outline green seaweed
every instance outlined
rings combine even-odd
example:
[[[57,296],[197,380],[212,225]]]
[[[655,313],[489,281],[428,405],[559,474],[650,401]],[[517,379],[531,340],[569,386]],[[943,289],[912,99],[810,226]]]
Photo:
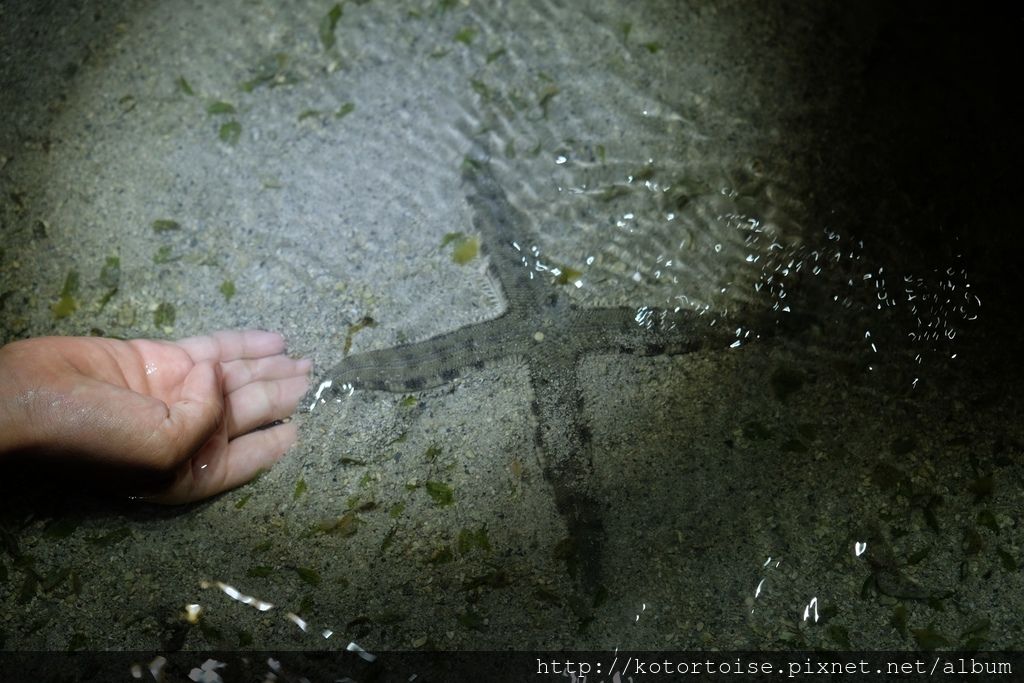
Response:
[[[272,567],[266,566],[252,566],[246,571],[246,576],[252,578],[265,578],[271,576],[274,571]]]
[[[976,501],[984,498],[991,497],[994,491],[994,479],[992,474],[979,477],[968,484],[968,490],[974,494]]]
[[[73,516],[66,516],[53,519],[45,526],[43,532],[44,536],[54,539],[65,539],[71,536],[77,529],[81,523],[81,519]]]
[[[538,94],[538,106],[542,112],[542,117],[546,119],[548,116],[548,111],[551,100],[560,93],[560,89],[552,83],[543,87]]]
[[[361,320],[356,323],[349,325],[343,345],[343,354],[347,355],[351,349],[352,341],[355,334],[366,328],[371,328],[376,326],[376,321],[372,318],[368,316],[364,316]]]
[[[464,555],[474,549],[478,549],[488,553],[491,551],[486,525],[474,529],[463,528],[459,532],[456,543],[456,547],[460,555]]]
[[[121,272],[120,269],[120,260],[118,256],[108,256],[100,273],[100,284],[107,290],[99,301],[99,307],[101,311],[109,301],[117,292],[119,288]]]
[[[467,236],[461,233],[448,233],[442,242],[442,247],[448,244],[452,244],[452,250],[451,257],[453,262],[459,265],[465,265],[474,259],[479,255],[480,245],[479,239],[475,236]]]
[[[309,118],[314,118],[319,117],[324,115],[323,111],[312,109],[308,109],[301,112],[298,116],[298,121],[302,121]]]
[[[428,494],[437,506],[447,506],[453,504],[454,500],[453,490],[449,485],[442,482],[434,481],[428,481],[424,484]]]
[[[304,478],[300,478],[296,483],[293,495],[293,500],[297,500],[306,492],[308,488]]]
[[[339,119],[343,118],[355,110],[355,104],[351,102],[346,102],[341,105],[338,110],[334,113],[335,118]]]
[[[399,403],[399,407],[404,408],[409,408],[414,407],[417,403],[416,397],[409,395],[402,397]]]
[[[40,587],[43,592],[50,592],[65,582],[71,574],[71,569],[68,567],[60,567],[55,569],[40,581]]]
[[[338,535],[344,537],[348,537],[353,535],[358,531],[358,527],[361,523],[355,511],[348,511],[340,517],[322,520],[316,525],[315,530],[324,533]]]
[[[388,510],[388,516],[394,519],[402,515],[404,511],[406,506],[406,502],[397,502],[391,506]]]
[[[226,302],[230,302],[236,293],[236,288],[234,282],[231,280],[225,280],[220,284],[219,290],[224,297]]]
[[[574,284],[580,280],[583,276],[583,272],[570,266],[566,266],[559,266],[559,273],[554,279],[555,284],[562,285]]]
[[[168,328],[173,327],[176,317],[176,310],[173,304],[166,302],[159,303],[154,311],[153,318],[154,326],[158,328]]]
[[[660,43],[656,41],[649,41],[651,42],[641,43],[642,47],[646,48],[649,53],[654,54],[660,51],[662,47]]]
[[[449,545],[445,545],[435,549],[427,559],[427,563],[432,564],[444,564],[449,563],[454,560],[454,555]]]
[[[828,626],[827,631],[829,639],[839,648],[848,650],[851,649],[851,644],[849,638],[849,633],[847,629],[840,625],[834,624]]]
[[[502,47],[489,52],[486,56],[485,61],[488,65],[502,56],[506,53],[506,48]]]
[[[994,514],[989,509],[984,509],[978,512],[977,523],[995,533],[999,533],[999,526]]]
[[[180,230],[181,226],[178,222],[170,219],[157,219],[152,222],[152,230],[156,233],[161,233]]]
[[[313,586],[319,586],[322,580],[320,574],[313,569],[302,567],[294,567],[295,571],[301,580]]]
[[[17,603],[23,605],[30,603],[35,597],[38,590],[39,583],[37,574],[33,571],[27,571],[22,584],[18,592]]]
[[[459,30],[455,35],[453,39],[455,41],[469,46],[475,38],[478,32],[476,28],[468,26]]]
[[[120,527],[104,534],[87,539],[90,544],[102,547],[109,547],[131,536],[132,533],[129,527]]]
[[[471,78],[469,82],[472,89],[485,101],[490,101],[492,97],[491,89],[481,80],[473,78]]]
[[[179,90],[184,94],[190,96],[194,96],[195,92],[188,82],[183,76],[179,75],[176,80],[176,84]]]
[[[78,292],[80,280],[78,272],[72,269],[66,275],[59,300],[51,305],[51,309],[55,319],[62,319],[74,313],[78,308],[78,304],[75,297]]]
[[[231,121],[223,124],[219,127],[218,137],[223,142],[230,145],[236,145],[239,139],[240,139],[242,128],[240,123],[236,121]]]
[[[154,264],[165,264],[180,260],[181,256],[174,255],[173,248],[169,245],[160,245],[152,258]]]
[[[320,40],[324,50],[329,50],[335,45],[336,41],[335,30],[340,19],[343,13],[342,5],[339,3],[332,6],[325,16],[321,19],[318,30]]]
[[[779,401],[783,402],[802,388],[806,380],[804,373],[793,368],[785,367],[779,367],[774,371],[770,377],[770,384],[773,395]]]
[[[242,509],[248,503],[251,498],[253,494],[251,492],[242,496],[235,504],[235,509]]]
[[[900,604],[895,607],[889,622],[900,634],[905,639],[908,635],[908,626],[909,620],[907,608],[904,604]]]
[[[387,532],[380,546],[380,552],[383,553],[392,545],[396,536],[398,529],[398,525],[393,525]]]
[[[293,83],[298,80],[284,71],[289,56],[284,53],[275,53],[262,60],[253,70],[253,77],[241,84],[242,91],[249,92],[264,85],[271,87]]]
[[[894,455],[905,455],[913,451],[917,446],[916,439],[912,436],[903,436],[895,438],[890,447],[891,453]]]
[[[209,103],[206,110],[208,114],[213,115],[232,114],[236,113],[236,108],[231,103],[223,101],[216,101]]]
[[[1000,559],[1000,562],[1003,569],[1008,572],[1017,572],[1019,565],[1015,557],[1008,551],[1001,547],[997,547],[996,552]]]
[[[930,651],[943,647],[948,647],[953,644],[951,640],[932,627],[920,629],[912,629],[911,633],[919,648]]]
[[[483,616],[470,608],[467,607],[465,612],[457,614],[457,621],[464,627],[471,630],[482,631],[485,624],[485,620]]]

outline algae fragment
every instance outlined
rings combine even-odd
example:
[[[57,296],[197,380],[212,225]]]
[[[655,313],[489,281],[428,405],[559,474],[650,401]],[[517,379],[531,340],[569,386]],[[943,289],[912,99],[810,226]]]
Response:
[[[582,279],[583,272],[569,266],[559,266],[559,272],[554,281],[556,284],[561,285],[574,284]]]
[[[173,255],[173,248],[169,245],[161,245],[154,254],[152,258],[154,264],[164,264],[179,260],[182,257]]]
[[[273,568],[268,566],[254,566],[247,569],[246,575],[251,578],[265,578],[270,576],[273,572]]]
[[[465,528],[461,529],[457,537],[456,546],[460,555],[463,555],[474,549],[478,549],[489,553],[491,550],[486,526],[482,526],[477,529],[471,529]]]
[[[69,651],[80,650],[88,649],[89,643],[88,638],[83,634],[79,632],[75,632],[71,637],[69,641],[68,648]]]
[[[354,335],[362,330],[369,327],[371,328],[376,326],[376,321],[368,316],[364,316],[360,321],[349,326],[343,346],[343,354],[347,355],[351,349],[352,341]]]
[[[166,219],[157,219],[152,222],[152,228],[155,233],[161,233],[180,230],[181,226],[177,221]]]
[[[343,118],[354,111],[356,106],[351,102],[347,102],[342,104],[334,115],[337,119]]]
[[[211,103],[207,107],[207,113],[211,115],[230,114],[236,113],[236,108],[230,103],[223,101],[216,101]]]
[[[296,484],[293,496],[293,500],[298,500],[307,490],[307,485],[304,478],[300,478]]]
[[[660,43],[656,41],[649,41],[651,42],[642,43],[642,46],[647,49],[649,53],[654,54],[660,51],[662,47]]]
[[[911,633],[920,648],[924,650],[934,650],[941,647],[947,647],[953,644],[949,639],[933,628],[932,627],[921,629],[912,629]]]
[[[451,562],[454,558],[451,548],[446,545],[434,550],[426,561],[431,564],[442,564]]]
[[[288,55],[284,53],[275,53],[261,61],[253,71],[253,77],[240,85],[243,91],[250,92],[256,88],[265,85],[273,86],[294,83],[297,79],[284,71],[285,66],[288,60]]]
[[[486,65],[491,63],[506,53],[506,48],[502,47],[492,51],[487,54],[485,59]]]
[[[428,494],[437,506],[446,506],[451,505],[454,501],[454,496],[452,488],[448,485],[442,482],[434,481],[427,481],[425,485]]]
[[[343,12],[341,3],[334,5],[321,20],[319,26],[319,37],[324,49],[328,50],[334,46],[336,42],[335,30]]]
[[[232,145],[237,144],[241,134],[241,124],[236,121],[231,121],[221,125],[218,133],[219,139],[227,144]]]
[[[166,328],[173,327],[176,317],[176,311],[174,305],[167,302],[161,302],[154,311],[153,319],[155,328]]]
[[[68,271],[61,291],[59,300],[51,305],[51,309],[55,319],[59,319],[64,318],[70,315],[78,309],[78,304],[74,296],[78,293],[80,279],[78,272],[72,269]]]
[[[179,90],[184,94],[190,96],[194,96],[195,92],[194,91],[188,82],[184,77],[179,75],[176,80],[176,84]]]
[[[473,27],[464,27],[457,32],[454,37],[454,41],[469,45],[472,43],[477,33],[477,29]]]
[[[230,301],[236,293],[236,288],[234,282],[231,280],[225,280],[220,284],[219,290],[224,297],[226,302],[230,302]]]
[[[360,521],[356,512],[350,510],[340,517],[335,519],[322,520],[317,526],[317,530],[323,533],[336,534],[344,537],[348,537],[353,535],[357,532]]]
[[[127,527],[119,527],[100,536],[92,537],[88,539],[88,543],[103,547],[109,547],[131,536],[131,530]]]
[[[1019,566],[1014,556],[1008,551],[1000,547],[996,547],[996,552],[1000,559],[1001,565],[1004,570],[1008,572],[1016,572]]]
[[[313,586],[318,586],[321,582],[321,577],[318,572],[312,569],[303,567],[293,567],[301,580]]]
[[[555,84],[547,84],[538,94],[538,105],[542,112],[542,117],[546,119],[548,116],[548,110],[551,100],[561,91]]]
[[[107,256],[104,266],[101,268],[100,277],[100,284],[108,291],[100,298],[99,305],[101,311],[118,290],[120,281],[120,261],[118,256]]]
[[[478,238],[474,236],[468,236],[460,232],[451,232],[446,234],[442,240],[441,248],[452,245],[452,261],[459,265],[464,265],[477,257],[479,253],[480,243]]]
[[[81,519],[76,517],[66,517],[56,518],[50,521],[44,528],[43,533],[46,537],[54,539],[65,539],[71,536],[81,523]]]
[[[247,493],[238,500],[235,504],[235,509],[241,509],[248,503],[251,498],[253,494],[251,493]]]

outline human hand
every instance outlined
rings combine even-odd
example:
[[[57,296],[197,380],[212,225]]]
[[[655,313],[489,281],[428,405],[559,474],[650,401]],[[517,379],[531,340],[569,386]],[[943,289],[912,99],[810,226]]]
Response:
[[[312,361],[287,358],[283,339],[278,333],[251,331],[224,331],[174,342],[146,340],[123,341],[94,337],[42,337],[15,342],[0,348],[0,460],[14,454],[31,469],[37,466],[33,460],[50,458],[129,474],[129,482],[160,482],[139,498],[161,503],[182,503],[202,499],[245,483],[277,461],[297,438],[297,426],[291,422],[258,429],[290,415],[308,388]]]

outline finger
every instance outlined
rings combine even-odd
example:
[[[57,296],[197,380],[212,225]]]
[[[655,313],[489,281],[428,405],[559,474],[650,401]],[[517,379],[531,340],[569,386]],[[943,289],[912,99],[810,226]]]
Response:
[[[287,379],[252,383],[226,396],[227,427],[229,436],[232,437],[246,433],[261,426],[286,417],[294,412],[298,402],[309,389],[309,381],[306,375]]]
[[[277,462],[297,439],[297,425],[289,423],[251,433],[230,441],[216,453],[213,448],[207,449],[184,467],[172,486],[159,495],[146,499],[156,503],[177,504],[200,500],[247,483],[259,473]]]
[[[211,335],[186,338],[175,343],[186,351],[195,362],[214,360],[224,362],[247,358],[257,358],[274,355],[283,352],[285,348],[284,338],[278,333],[259,330],[227,330],[215,332]]]
[[[225,405],[218,363],[207,361],[195,365],[186,376],[181,391],[179,400],[168,406],[167,416],[151,437],[152,444],[160,460],[160,466],[170,468],[187,459],[205,445],[224,422]]]
[[[300,376],[308,376],[312,367],[312,361],[308,359],[295,360],[283,355],[275,355],[270,357],[251,360],[239,360],[222,363],[222,367],[224,382],[224,393],[229,394],[251,383],[258,381],[285,379]]]

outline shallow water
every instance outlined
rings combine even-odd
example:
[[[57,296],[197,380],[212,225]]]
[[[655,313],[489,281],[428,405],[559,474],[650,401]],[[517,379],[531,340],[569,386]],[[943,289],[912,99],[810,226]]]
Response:
[[[972,279],[987,252],[952,237],[976,228],[968,211],[941,210],[976,195],[971,182],[924,205],[915,180],[877,178],[873,164],[898,166],[899,154],[865,155],[899,142],[898,111],[875,128],[859,119],[896,98],[882,77],[903,21],[880,10],[836,10],[809,3],[499,3],[347,2],[334,30],[323,28],[329,4],[241,2],[5,6],[0,282],[4,341],[47,333],[179,337],[232,327],[275,328],[322,369],[338,362],[349,327],[368,315],[378,324],[352,336],[353,354],[420,340],[499,315],[503,304],[484,274],[485,257],[457,264],[447,234],[475,235],[460,169],[466,155],[481,148],[521,219],[528,265],[579,306],[654,306],[700,313],[700,325],[731,324],[736,342],[681,356],[590,356],[578,368],[583,417],[592,436],[589,492],[603,510],[602,590],[581,597],[535,429],[528,369],[511,359],[413,397],[365,391],[302,415],[302,440],[283,462],[249,486],[183,510],[8,498],[3,520],[0,644],[9,649],[331,648],[353,640],[369,650],[436,648],[899,648],[941,645],[1013,648],[1020,641],[1020,408],[1004,346],[984,333],[992,278]],[[70,271],[78,272],[77,309],[57,319],[54,308]],[[263,612],[232,598],[217,582],[275,606]],[[113,255],[120,261],[115,295],[100,272]],[[196,626],[181,617],[188,603],[203,606]],[[974,212],[978,228],[1001,211]],[[155,231],[157,220],[176,221],[178,229]]]

